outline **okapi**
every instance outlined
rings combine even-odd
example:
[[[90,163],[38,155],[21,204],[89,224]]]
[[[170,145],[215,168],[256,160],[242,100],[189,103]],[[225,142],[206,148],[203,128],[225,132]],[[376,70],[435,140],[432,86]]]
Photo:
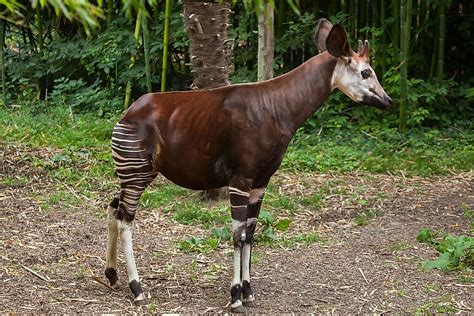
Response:
[[[369,64],[369,44],[360,42],[357,54],[349,46],[346,32],[341,25],[333,25],[325,19],[321,19],[318,24],[315,37],[320,53],[286,74],[264,82],[232,85],[214,89],[182,92],[152,93],[144,95],[134,102],[120,121],[115,125],[112,135],[112,152],[121,188],[119,197],[114,198],[109,207],[107,257],[105,274],[113,288],[118,286],[117,267],[117,236],[122,238],[130,288],[133,293],[135,303],[144,304],[146,300],[141,287],[132,249],[132,225],[140,196],[153,179],[160,173],[179,186],[195,190],[207,190],[228,186],[231,206],[232,230],[234,250],[231,291],[231,312],[245,312],[245,306],[254,305],[254,295],[250,286],[250,261],[255,229],[266,187],[271,177],[278,169],[290,142],[297,129],[319,108],[336,87],[355,101],[384,109],[391,107],[391,100],[379,83],[374,71]]]

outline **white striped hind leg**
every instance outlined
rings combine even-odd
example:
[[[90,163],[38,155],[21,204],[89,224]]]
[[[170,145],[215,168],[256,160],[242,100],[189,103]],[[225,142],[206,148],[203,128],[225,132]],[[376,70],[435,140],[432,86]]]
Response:
[[[140,284],[139,277],[133,253],[132,238],[133,222],[128,222],[122,219],[123,220],[117,220],[119,230],[121,239],[122,239],[124,251],[124,256],[126,261],[127,269],[129,284],[131,290],[134,295],[134,302],[139,305],[146,304],[146,299],[144,295]]]
[[[242,253],[243,243],[246,238],[247,216],[247,207],[250,195],[251,194],[235,187],[229,186],[229,194],[231,206],[232,226],[232,230],[234,247],[233,270],[233,277],[231,287],[231,312],[236,313],[241,313],[245,312],[245,308],[242,303],[241,299],[242,291],[242,281],[241,277],[242,265]]]
[[[246,236],[242,251],[242,302],[245,307],[255,307],[255,298],[250,286],[251,255],[254,238],[254,234],[258,217],[266,188],[260,188],[258,189],[253,189],[250,193],[248,208],[248,216],[246,224]]]
[[[116,289],[120,286],[117,275],[117,247],[118,231],[118,227],[116,218],[116,214],[118,206],[119,200],[118,198],[114,198],[114,199],[109,206],[108,211],[108,237],[107,250],[106,265],[105,274],[109,281],[111,286]]]

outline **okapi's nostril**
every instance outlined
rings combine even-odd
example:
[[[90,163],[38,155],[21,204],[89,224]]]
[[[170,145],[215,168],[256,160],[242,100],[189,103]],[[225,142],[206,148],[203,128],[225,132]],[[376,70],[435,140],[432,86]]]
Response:
[[[390,105],[392,105],[392,99],[388,96],[387,95],[387,100]]]

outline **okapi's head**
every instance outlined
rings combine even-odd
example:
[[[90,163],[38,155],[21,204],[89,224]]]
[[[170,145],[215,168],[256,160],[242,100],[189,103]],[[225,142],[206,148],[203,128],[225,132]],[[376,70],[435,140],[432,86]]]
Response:
[[[331,83],[333,87],[338,89],[355,101],[383,109],[389,108],[392,102],[391,98],[387,95],[382,86],[381,86],[373,69],[370,65],[369,50],[370,52],[369,44],[367,40],[363,43],[359,40],[359,46],[357,54],[350,48],[346,31],[343,27],[337,24],[333,26],[327,19],[321,19],[317,27],[315,39],[320,52],[326,51],[330,54],[338,59],[337,63],[332,76]]]

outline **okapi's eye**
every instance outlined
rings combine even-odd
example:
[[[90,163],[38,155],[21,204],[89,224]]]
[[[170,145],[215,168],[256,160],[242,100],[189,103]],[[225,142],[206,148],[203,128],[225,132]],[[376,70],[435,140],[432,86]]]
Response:
[[[364,80],[365,79],[366,79],[371,76],[371,71],[370,69],[366,69],[362,71],[361,70],[361,74]]]

